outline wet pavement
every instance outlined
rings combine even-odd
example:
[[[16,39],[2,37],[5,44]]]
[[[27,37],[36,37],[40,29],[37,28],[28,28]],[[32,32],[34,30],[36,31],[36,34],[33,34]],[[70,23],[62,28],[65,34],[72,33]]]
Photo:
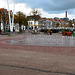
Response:
[[[12,50],[8,49],[1,49],[0,47],[0,75],[75,75],[75,56],[60,55],[51,53],[38,52],[34,51],[29,51],[21,50],[15,49],[17,50],[10,49]]]
[[[5,36],[5,37],[0,35],[0,75],[75,75],[75,37],[73,37],[61,36],[60,34],[46,35],[43,34],[33,35],[29,33],[29,35],[25,33],[26,34],[19,34],[18,36],[18,34],[14,36]]]
[[[20,45],[27,45],[40,46],[57,46],[70,47],[75,47],[75,37],[69,36],[65,36],[51,35],[27,35],[23,36],[17,39],[14,39],[3,41],[7,44]]]

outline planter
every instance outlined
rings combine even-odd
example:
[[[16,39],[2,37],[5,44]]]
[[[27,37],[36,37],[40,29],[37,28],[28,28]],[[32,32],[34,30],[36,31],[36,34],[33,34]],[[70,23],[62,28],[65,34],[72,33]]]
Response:
[[[6,32],[8,32],[7,28],[5,31]]]
[[[50,31],[48,29],[47,34],[50,34]]]
[[[62,35],[65,36],[66,36],[66,32],[62,32]]]
[[[72,36],[72,32],[67,32],[67,36]]]
[[[73,36],[75,36],[75,32],[74,31]]]

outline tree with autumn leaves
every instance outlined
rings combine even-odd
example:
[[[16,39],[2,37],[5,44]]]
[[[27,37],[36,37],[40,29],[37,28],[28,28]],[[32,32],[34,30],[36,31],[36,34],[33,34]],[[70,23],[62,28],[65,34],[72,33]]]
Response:
[[[5,30],[5,25],[9,23],[9,19],[8,12],[6,9],[0,9],[0,31],[1,29],[1,20],[3,23],[4,33],[6,29]]]
[[[27,26],[28,24],[26,16],[23,12],[20,11],[18,12],[14,15],[14,21],[15,25],[17,22],[19,25],[19,31],[22,32],[22,31],[21,27],[22,25]]]

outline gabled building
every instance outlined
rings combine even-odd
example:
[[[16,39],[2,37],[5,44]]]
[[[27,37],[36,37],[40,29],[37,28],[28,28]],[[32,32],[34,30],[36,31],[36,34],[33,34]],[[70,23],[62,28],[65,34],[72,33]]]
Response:
[[[34,30],[34,27],[37,28],[39,27],[39,20],[42,18],[38,15],[30,15],[32,16],[27,16],[28,22],[28,30],[29,28]]]
[[[52,28],[52,20],[51,22],[50,18],[45,18],[47,17],[41,19],[41,28],[44,29],[44,28],[49,29],[51,26]]]

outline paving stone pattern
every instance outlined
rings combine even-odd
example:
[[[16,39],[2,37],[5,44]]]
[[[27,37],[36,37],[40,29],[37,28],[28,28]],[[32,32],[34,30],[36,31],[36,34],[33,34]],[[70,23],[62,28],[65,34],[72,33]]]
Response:
[[[63,46],[64,47],[65,46],[70,47],[74,47],[75,45],[75,37],[70,37],[58,36],[57,34],[57,36],[43,35],[30,35],[26,36],[23,36],[17,39],[14,39],[5,41],[5,43],[10,44],[23,45],[28,45],[41,46]]]
[[[57,34],[49,35],[40,34],[38,35],[33,35],[29,33],[30,34],[27,33],[23,34],[19,34],[12,36],[8,37],[10,36],[4,35],[5,36],[1,35],[0,36],[0,75],[75,75],[75,45],[74,47],[75,43],[75,37],[73,37],[61,36],[60,34],[56,35]]]

